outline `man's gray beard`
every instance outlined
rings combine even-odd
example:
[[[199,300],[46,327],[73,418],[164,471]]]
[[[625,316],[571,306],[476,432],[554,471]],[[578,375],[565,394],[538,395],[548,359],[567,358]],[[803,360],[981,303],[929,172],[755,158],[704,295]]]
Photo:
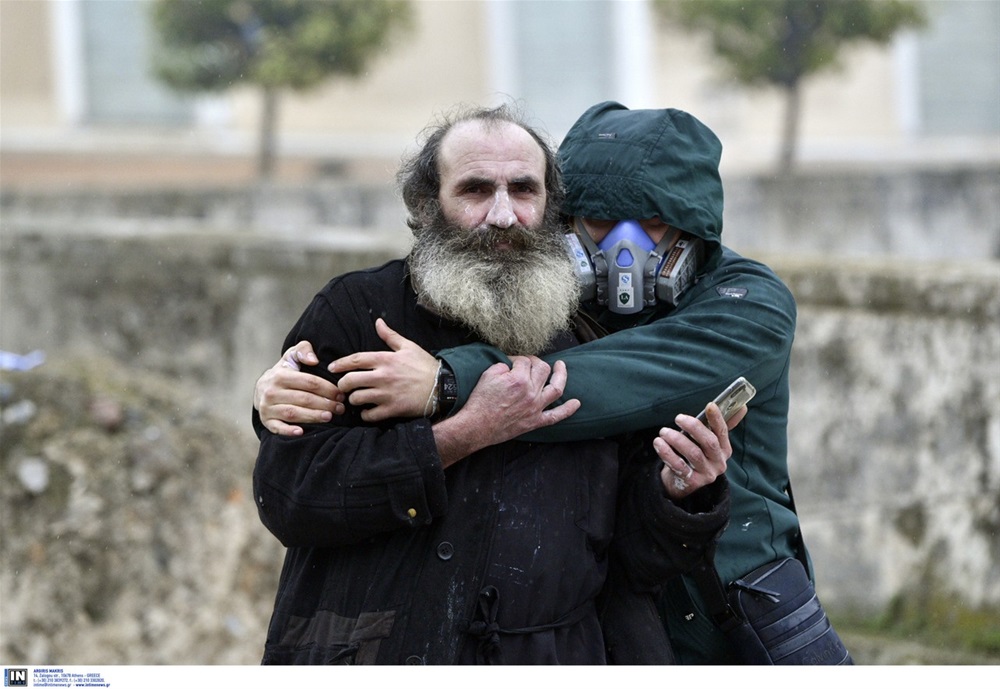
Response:
[[[410,268],[421,303],[445,317],[466,325],[488,343],[511,355],[536,355],[542,352],[556,334],[568,328],[579,301],[580,288],[573,263],[565,247],[561,228],[552,222],[532,231],[519,227],[509,229],[465,230],[447,223],[438,212],[433,219],[414,232],[416,239],[409,258]],[[495,249],[497,240],[510,241],[511,248]]]

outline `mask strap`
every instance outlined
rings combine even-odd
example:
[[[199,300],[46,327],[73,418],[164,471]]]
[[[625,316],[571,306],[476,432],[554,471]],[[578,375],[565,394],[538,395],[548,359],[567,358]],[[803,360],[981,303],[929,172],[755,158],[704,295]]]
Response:
[[[664,259],[679,239],[683,236],[683,232],[671,227],[651,251],[644,267],[643,292],[644,303],[648,306],[656,305],[655,289],[658,271]]]
[[[661,257],[665,255],[673,248],[674,244],[681,239],[684,234],[684,231],[672,227],[671,226],[660,241],[654,248],[651,253],[655,253]]]
[[[595,297],[598,304],[603,305],[607,304],[608,294],[608,278],[609,272],[607,260],[604,251],[595,243],[579,217],[574,217],[576,234],[582,246],[589,256],[590,262],[593,268],[595,285]]]
[[[608,275],[608,266],[605,252],[594,241],[580,219],[575,219],[577,234],[583,246],[590,256],[597,277],[606,279]]]
[[[597,244],[593,240],[586,228],[579,217],[574,217],[576,233],[579,237],[581,242],[590,254],[592,256],[599,254],[603,254],[603,250],[599,248]]]

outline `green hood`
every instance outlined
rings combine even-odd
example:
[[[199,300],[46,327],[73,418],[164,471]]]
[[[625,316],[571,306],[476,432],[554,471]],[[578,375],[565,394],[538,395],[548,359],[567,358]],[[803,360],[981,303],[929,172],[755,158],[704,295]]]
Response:
[[[643,219],[657,216],[669,224],[717,245],[721,243],[723,192],[719,171],[722,144],[711,130],[690,114],[675,109],[631,110],[616,102],[607,101],[593,106],[582,115],[568,132],[558,151],[567,191],[563,212],[568,215],[606,219]]]

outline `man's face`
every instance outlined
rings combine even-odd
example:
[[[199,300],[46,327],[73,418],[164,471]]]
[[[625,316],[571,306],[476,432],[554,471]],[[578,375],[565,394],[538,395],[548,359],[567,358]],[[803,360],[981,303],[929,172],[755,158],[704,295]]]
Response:
[[[505,229],[518,225],[528,230],[536,229],[543,220],[546,205],[545,172],[545,157],[538,143],[522,128],[510,123],[500,123],[488,126],[479,121],[468,121],[456,125],[443,139],[439,156],[440,187],[439,198],[442,213],[449,222],[465,230]],[[501,243],[496,248],[510,248]]]
[[[559,331],[567,328],[579,298],[579,283],[563,237],[565,230],[555,210],[546,208],[545,155],[533,138],[517,125],[484,126],[478,122],[468,122],[454,127],[443,140],[439,157],[441,180],[439,203],[427,208],[413,228],[415,241],[408,261],[421,302],[443,316],[468,326],[487,342],[510,354],[539,354]]]

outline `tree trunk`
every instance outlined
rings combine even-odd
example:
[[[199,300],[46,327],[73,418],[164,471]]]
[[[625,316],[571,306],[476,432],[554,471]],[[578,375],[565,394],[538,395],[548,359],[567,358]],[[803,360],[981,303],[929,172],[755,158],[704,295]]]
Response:
[[[262,101],[257,168],[258,177],[262,179],[270,179],[274,173],[276,154],[276,136],[278,101],[278,90],[272,87],[262,87]]]
[[[800,93],[799,80],[795,81],[785,87],[785,108],[781,139],[779,159],[779,172],[783,174],[790,172],[794,164],[796,153],[800,113]]]

